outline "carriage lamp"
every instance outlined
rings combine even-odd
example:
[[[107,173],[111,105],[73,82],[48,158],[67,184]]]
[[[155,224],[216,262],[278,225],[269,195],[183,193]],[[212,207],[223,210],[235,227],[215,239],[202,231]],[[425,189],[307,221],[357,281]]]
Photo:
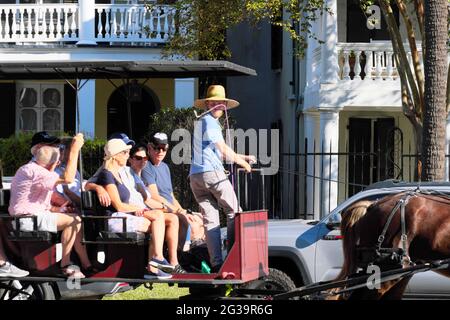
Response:
[[[134,79],[130,81],[129,88],[129,98],[130,102],[141,102],[142,100],[142,87],[138,82],[138,80]]]

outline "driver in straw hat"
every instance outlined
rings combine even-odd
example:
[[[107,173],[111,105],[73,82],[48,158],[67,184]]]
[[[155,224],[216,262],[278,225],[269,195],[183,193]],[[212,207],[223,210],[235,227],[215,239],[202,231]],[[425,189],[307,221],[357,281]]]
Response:
[[[190,185],[193,193],[201,209],[206,230],[206,240],[212,268],[212,272],[218,272],[223,262],[221,248],[221,239],[219,215],[219,206],[223,209],[227,217],[228,250],[232,246],[234,239],[234,216],[240,209],[235,192],[226,174],[222,162],[223,158],[229,163],[235,163],[244,168],[246,172],[251,172],[250,163],[256,162],[255,156],[237,154],[226,144],[222,135],[222,129],[218,119],[223,115],[225,110],[237,107],[240,102],[226,98],[224,86],[218,85],[212,85],[208,88],[206,98],[195,100],[194,105],[207,111],[196,123],[194,129],[192,160],[190,170]]]

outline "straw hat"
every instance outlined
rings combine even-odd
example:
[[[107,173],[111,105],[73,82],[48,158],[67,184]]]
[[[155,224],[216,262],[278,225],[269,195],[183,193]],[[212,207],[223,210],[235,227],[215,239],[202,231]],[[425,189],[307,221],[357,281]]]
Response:
[[[104,148],[105,155],[104,160],[107,160],[111,158],[121,152],[126,150],[130,150],[132,147],[131,145],[127,145],[122,139],[112,139],[108,141],[107,142]]]
[[[227,101],[227,108],[230,109],[239,106],[239,102],[235,100],[226,98],[225,89],[223,86],[219,85],[213,85],[209,86],[207,91],[206,98],[202,99],[198,99],[194,101],[194,106],[202,109],[206,109],[206,102],[209,101]]]

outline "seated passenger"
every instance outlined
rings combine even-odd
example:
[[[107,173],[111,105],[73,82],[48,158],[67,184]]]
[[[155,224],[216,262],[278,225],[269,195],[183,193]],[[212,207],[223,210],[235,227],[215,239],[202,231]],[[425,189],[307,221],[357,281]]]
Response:
[[[13,216],[37,216],[38,230],[52,232],[62,231],[61,241],[62,247],[61,271],[64,276],[79,278],[85,277],[78,267],[70,262],[70,255],[73,247],[79,256],[83,269],[90,273],[93,269],[84,246],[81,242],[81,218],[72,214],[65,213],[66,207],[56,207],[51,205],[51,197],[56,185],[63,183],[71,183],[75,176],[78,154],[84,142],[83,134],[77,134],[74,138],[71,146],[69,159],[65,173],[61,176],[54,172],[59,160],[59,149],[46,145],[39,148],[35,153],[34,159],[18,169],[11,183],[11,197],[8,211]],[[20,219],[20,230],[31,230],[33,226],[32,218]]]
[[[85,187],[85,191],[95,191],[99,200],[99,202],[102,206],[107,207],[111,205],[111,200],[108,193],[103,186],[98,185],[97,182],[98,175],[103,168],[103,164],[94,174],[88,181]],[[115,139],[121,139],[127,145],[132,147],[135,145],[135,141],[131,139],[124,133],[117,132],[110,135],[108,140]],[[121,171],[119,170],[119,176]]]
[[[73,182],[69,184],[59,184],[56,188],[56,192],[67,201],[69,201],[76,208],[80,208],[81,200],[81,185],[82,181],[80,172],[77,169],[75,177]],[[59,149],[61,154],[60,157],[60,164],[56,167],[55,172],[62,175],[66,168],[69,156],[70,146],[72,142],[73,138],[66,138],[62,139]]]
[[[169,262],[176,267],[173,273],[185,273],[185,272],[178,262],[178,257],[177,253],[178,249],[178,241],[179,227],[178,218],[175,214],[167,212],[166,208],[159,202],[152,199],[140,177],[140,174],[147,161],[146,146],[141,144],[139,144],[131,149],[129,162],[130,164],[123,173],[125,183],[130,191],[130,202],[140,206],[146,206],[151,209],[159,209],[166,212],[164,216],[166,227],[166,241],[168,249]]]
[[[52,136],[45,131],[41,131],[34,134],[31,141],[31,146],[30,151],[32,155],[32,160],[35,160],[35,155],[38,150],[43,146],[48,146],[59,147],[61,141],[57,136]],[[68,200],[57,193],[53,192],[51,200],[52,204],[56,206],[60,206],[64,205]]]
[[[164,212],[157,210],[149,210],[147,207],[130,204],[130,192],[125,184],[125,182],[119,174],[126,165],[129,155],[130,146],[120,139],[111,139],[106,144],[104,148],[105,154],[103,169],[99,172],[96,183],[105,188],[111,200],[111,205],[108,209],[108,213],[115,217],[127,217],[127,232],[146,232],[151,233],[151,242],[149,246],[149,262],[147,268],[147,273],[144,277],[148,279],[158,278],[159,279],[167,279],[171,277],[170,273],[174,271],[175,267],[168,263],[163,254],[163,247],[165,232]],[[123,225],[121,219],[110,219],[109,224],[110,230],[114,232],[121,232]]]
[[[200,213],[189,212],[180,205],[174,194],[171,179],[170,170],[167,164],[163,161],[167,154],[169,147],[167,134],[163,133],[156,133],[151,136],[147,146],[148,150],[149,160],[140,174],[143,181],[151,195],[151,198],[160,203],[178,216],[180,223],[179,241],[180,243],[179,249],[183,250],[184,243],[188,232],[188,228],[190,225],[190,239],[192,245],[198,245],[204,243],[205,239],[205,235],[202,217]]]

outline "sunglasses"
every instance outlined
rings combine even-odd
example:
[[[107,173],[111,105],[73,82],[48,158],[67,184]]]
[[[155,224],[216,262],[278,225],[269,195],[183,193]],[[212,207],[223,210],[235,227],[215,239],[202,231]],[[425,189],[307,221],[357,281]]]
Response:
[[[134,157],[133,155],[133,159],[138,160],[136,161],[140,161],[144,160],[147,161],[148,159],[148,157],[146,156],[139,156],[135,155]]]
[[[168,146],[157,146],[151,145],[154,150],[157,151],[164,151],[164,152],[168,150]]]

